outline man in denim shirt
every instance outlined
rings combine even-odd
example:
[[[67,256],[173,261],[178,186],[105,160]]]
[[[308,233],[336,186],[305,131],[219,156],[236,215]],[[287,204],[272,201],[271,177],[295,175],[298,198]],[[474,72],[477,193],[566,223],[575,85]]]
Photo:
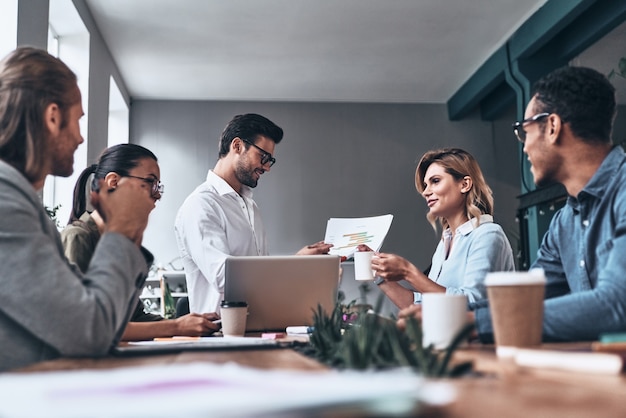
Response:
[[[626,160],[623,148],[612,145],[611,134],[616,110],[615,89],[603,75],[594,70],[586,68],[564,67],[549,74],[536,83],[533,96],[526,109],[524,120],[514,125],[516,135],[524,144],[524,151],[528,157],[535,183],[540,186],[556,182],[563,184],[568,192],[567,204],[555,214],[538,252],[538,258],[530,268],[544,268],[547,280],[543,330],[543,340],[561,341],[596,340],[601,332],[626,331]],[[478,333],[483,342],[492,342],[493,334],[489,307],[475,306],[474,316]]]

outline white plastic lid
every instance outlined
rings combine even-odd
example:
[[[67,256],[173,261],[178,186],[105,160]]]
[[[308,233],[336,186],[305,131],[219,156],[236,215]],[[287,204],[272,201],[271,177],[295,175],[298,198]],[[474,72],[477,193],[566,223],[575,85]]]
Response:
[[[491,272],[486,275],[485,282],[485,286],[505,286],[528,285],[546,284],[545,275],[543,269],[532,269],[526,272],[522,271],[498,272]]]

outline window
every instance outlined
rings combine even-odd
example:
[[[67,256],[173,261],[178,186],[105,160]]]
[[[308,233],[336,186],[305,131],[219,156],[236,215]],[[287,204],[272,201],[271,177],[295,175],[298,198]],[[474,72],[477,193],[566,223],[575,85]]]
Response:
[[[109,108],[108,131],[108,141],[107,146],[111,146],[123,143],[128,143],[129,139],[129,109],[114,78],[110,76],[109,95]]]
[[[79,175],[87,164],[87,143],[89,79],[89,34],[83,22],[73,4],[72,0],[56,0],[50,2],[49,38],[48,49],[51,54],[57,56],[71,68],[78,77],[78,85],[82,94],[82,101],[85,115],[81,120],[80,128],[85,141],[77,150],[74,155],[74,172],[72,176],[66,178],[47,176],[43,192],[43,204],[49,207],[60,206],[57,216],[62,226],[68,221],[73,199],[73,189]]]
[[[5,57],[10,52],[16,48],[17,44],[17,9],[18,7],[17,0],[0,0],[0,59]]]

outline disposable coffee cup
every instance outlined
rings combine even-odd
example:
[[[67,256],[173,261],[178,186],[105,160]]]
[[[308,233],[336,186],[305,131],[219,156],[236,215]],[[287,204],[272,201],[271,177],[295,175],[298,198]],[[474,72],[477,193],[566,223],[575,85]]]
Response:
[[[248,312],[248,306],[246,301],[222,301],[220,307],[222,333],[224,337],[241,337],[245,335],[246,323]]]
[[[374,251],[358,251],[354,253],[354,262],[355,280],[360,281],[370,281],[374,279],[375,274],[371,267],[371,260],[374,255]]]
[[[531,347],[541,345],[542,336],[545,287],[546,278],[542,269],[535,269],[528,272],[496,272],[488,273],[485,280],[491,313],[497,354],[501,358],[514,356],[517,348]]]
[[[448,347],[454,339],[467,323],[468,319],[468,310],[467,297],[464,295],[455,295],[443,293],[424,293],[422,296],[422,318],[423,346],[428,348],[431,344],[437,349],[444,349]]]

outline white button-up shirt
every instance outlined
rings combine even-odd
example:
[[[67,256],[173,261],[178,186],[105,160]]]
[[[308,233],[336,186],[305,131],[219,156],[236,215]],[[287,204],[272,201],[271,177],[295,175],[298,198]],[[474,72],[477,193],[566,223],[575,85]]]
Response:
[[[204,183],[197,187],[187,198],[179,209],[175,223],[175,233],[186,276],[191,312],[203,313],[208,312],[219,312],[219,304],[223,298],[224,288],[224,263],[228,256],[269,255],[265,229],[257,206],[252,197],[252,189],[243,185],[240,196],[227,182],[210,170]]]

